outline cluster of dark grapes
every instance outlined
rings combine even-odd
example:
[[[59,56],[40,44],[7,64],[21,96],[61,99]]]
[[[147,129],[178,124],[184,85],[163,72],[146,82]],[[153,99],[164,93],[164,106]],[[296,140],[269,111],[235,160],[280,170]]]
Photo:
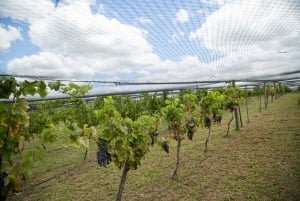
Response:
[[[191,140],[193,139],[194,132],[193,129],[195,126],[195,121],[193,117],[188,121],[188,122],[186,126],[188,130],[188,139]]]
[[[158,131],[157,128],[155,132],[151,131],[149,134],[149,135],[151,139],[151,145],[153,146],[155,142],[155,137],[158,136]]]
[[[191,140],[193,139],[194,132],[192,130],[188,130],[188,139]]]
[[[167,142],[168,141],[163,141],[162,143],[162,147],[165,152],[168,153],[169,153],[169,146]]]
[[[195,121],[193,117],[189,120],[188,125],[190,127],[194,127],[195,125]]]
[[[209,117],[205,117],[205,126],[206,128],[210,128],[211,126],[211,121]]]
[[[6,201],[7,199],[5,196],[1,195],[0,196],[0,201]]]
[[[5,172],[2,172],[0,176],[0,189],[1,191],[3,187],[4,189],[5,184],[5,180],[4,182],[5,178],[9,175]],[[5,201],[6,200],[6,196],[2,195],[0,195],[0,201]]]
[[[98,164],[101,166],[106,167],[106,165],[108,165],[111,160],[111,157],[108,151],[107,145],[106,141],[100,141],[100,143],[98,147],[97,156]]]
[[[138,165],[135,161],[134,163],[134,170],[137,170],[138,169]]]
[[[4,187],[5,185],[5,181],[4,180],[8,175],[6,172],[2,172],[0,176],[0,189]]]
[[[214,111],[213,116],[214,122],[218,124],[221,124],[222,116],[221,115],[217,115]]]

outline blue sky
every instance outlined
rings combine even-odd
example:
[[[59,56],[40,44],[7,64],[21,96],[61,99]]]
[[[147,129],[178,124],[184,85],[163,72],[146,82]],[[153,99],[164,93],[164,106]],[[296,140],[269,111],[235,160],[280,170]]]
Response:
[[[184,55],[198,55],[202,61],[207,62],[212,61],[208,53],[208,49],[204,47],[200,40],[197,44],[195,42],[191,43],[188,38],[189,33],[195,30],[196,27],[200,27],[205,20],[206,16],[198,11],[203,10],[211,13],[219,7],[215,4],[208,4],[202,3],[199,0],[186,2],[187,1],[166,1],[156,0],[154,1],[141,1],[138,3],[135,1],[114,1],[120,3],[112,3],[112,1],[98,1],[104,6],[105,10],[104,14],[111,18],[116,18],[122,22],[130,24],[146,29],[149,33],[148,39],[151,44],[153,44],[153,51],[163,59],[171,59],[177,61]],[[175,18],[178,11],[183,8],[188,13],[193,13],[186,22],[182,23],[178,22]],[[204,52],[206,55],[197,54],[197,52]],[[172,49],[177,51],[170,51],[170,45]],[[182,36],[183,33],[186,36]]]
[[[109,0],[60,0],[55,8],[55,1],[47,0],[27,0],[21,1],[8,0],[0,2],[0,74],[11,74],[45,76],[52,76],[59,79],[90,80],[173,81],[183,81],[221,79],[241,79],[296,70],[299,70],[300,56],[300,2],[296,0],[255,0],[251,1],[235,0],[175,0],[171,1],[153,0],[127,0],[123,1]]]
[[[31,43],[30,39],[28,36],[28,23],[24,22],[25,21],[14,20],[9,17],[3,17],[1,18],[0,18],[2,26],[5,27],[9,26],[18,27],[21,33],[22,39],[22,40],[19,39],[15,41],[15,42],[11,44],[10,48],[4,50],[4,51],[0,52],[1,58],[0,68],[0,72],[4,74],[6,73],[6,66],[9,61],[14,59],[17,58],[27,55],[35,54],[39,52],[39,48],[35,46]]]

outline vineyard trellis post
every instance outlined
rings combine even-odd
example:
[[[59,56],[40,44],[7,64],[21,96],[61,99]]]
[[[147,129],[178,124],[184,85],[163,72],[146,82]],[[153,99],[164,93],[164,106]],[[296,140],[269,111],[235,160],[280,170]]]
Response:
[[[276,86],[276,82],[273,82],[274,93],[275,99],[276,101],[277,99],[277,95]]]
[[[265,110],[266,110],[268,105],[267,98],[267,93],[266,84],[265,81],[263,87],[264,85],[264,96]]]
[[[238,108],[235,107],[234,110],[235,118],[236,126],[236,130],[239,131],[240,130],[239,117]],[[232,84],[232,86],[235,87],[235,82],[233,79]]]
[[[262,91],[260,87],[259,89],[259,113],[261,113],[262,105]]]
[[[240,106],[238,103],[238,110],[240,122],[240,127],[243,127],[242,115],[241,114]]]
[[[248,106],[248,94],[247,85],[246,88],[246,105],[247,119],[247,123],[250,123],[249,117]]]

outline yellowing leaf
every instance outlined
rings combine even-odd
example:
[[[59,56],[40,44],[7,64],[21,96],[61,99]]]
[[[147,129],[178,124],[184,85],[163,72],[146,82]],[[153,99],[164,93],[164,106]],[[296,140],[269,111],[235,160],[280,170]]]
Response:
[[[86,136],[82,136],[78,138],[78,140],[79,144],[87,148],[89,148],[89,138]]]
[[[0,125],[4,127],[8,127],[7,120],[9,119],[7,117],[3,117],[0,122]]]
[[[18,152],[21,153],[24,149],[24,145],[25,137],[24,136],[20,136],[19,139],[18,148]]]

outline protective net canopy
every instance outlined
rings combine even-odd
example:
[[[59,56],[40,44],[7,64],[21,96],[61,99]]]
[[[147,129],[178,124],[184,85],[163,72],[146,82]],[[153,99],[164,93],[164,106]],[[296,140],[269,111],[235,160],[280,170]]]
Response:
[[[169,89],[223,87],[226,82],[234,80],[241,86],[260,86],[265,82],[280,82],[292,88],[299,86],[300,74],[300,0],[175,0],[171,1],[153,0],[149,1],[127,0],[121,1],[101,0],[27,0],[21,1],[7,0],[0,2],[0,76],[12,75],[24,79],[58,80],[69,82],[91,83],[93,87],[91,94],[131,93]]]

